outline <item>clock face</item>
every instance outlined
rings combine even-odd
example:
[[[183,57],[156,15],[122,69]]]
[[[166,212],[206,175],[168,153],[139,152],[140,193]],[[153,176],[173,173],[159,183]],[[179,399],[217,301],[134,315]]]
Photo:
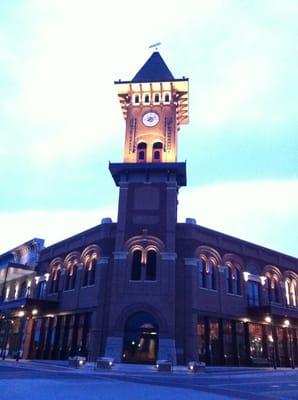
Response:
[[[157,113],[153,112],[149,112],[145,114],[144,113],[143,120],[144,125],[149,126],[147,127],[152,127],[158,124],[159,120],[159,115]]]

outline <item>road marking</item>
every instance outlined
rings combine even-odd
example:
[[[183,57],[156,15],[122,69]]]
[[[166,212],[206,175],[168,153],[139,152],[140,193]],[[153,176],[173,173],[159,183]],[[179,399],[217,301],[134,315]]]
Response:
[[[298,386],[296,385],[298,384],[289,384],[289,386],[294,387]]]
[[[272,385],[271,387],[277,388],[281,386],[279,385]]]

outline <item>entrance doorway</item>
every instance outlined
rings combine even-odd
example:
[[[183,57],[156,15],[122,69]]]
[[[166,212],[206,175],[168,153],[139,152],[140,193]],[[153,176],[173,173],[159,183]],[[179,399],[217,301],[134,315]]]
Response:
[[[151,314],[144,312],[138,312],[129,317],[125,325],[123,344],[122,362],[131,363],[153,363],[156,361],[158,352],[158,326],[154,318]]]

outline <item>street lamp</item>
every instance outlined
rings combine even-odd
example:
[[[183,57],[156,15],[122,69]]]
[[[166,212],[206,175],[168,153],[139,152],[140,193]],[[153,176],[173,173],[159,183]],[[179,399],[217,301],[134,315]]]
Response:
[[[273,331],[273,324],[271,316],[269,316],[269,315],[265,317],[265,322],[268,324],[270,324],[271,331],[271,335],[268,336],[269,340],[272,344],[272,357],[273,367],[276,371],[277,367],[276,358],[275,347],[275,343]]]

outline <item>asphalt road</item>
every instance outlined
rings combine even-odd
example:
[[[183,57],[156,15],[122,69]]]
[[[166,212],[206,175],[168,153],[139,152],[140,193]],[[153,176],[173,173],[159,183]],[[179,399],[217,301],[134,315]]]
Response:
[[[146,387],[151,385],[162,388],[171,388],[174,394],[176,389],[190,389],[194,391],[206,393],[207,398],[213,399],[215,394],[231,398],[241,399],[268,400],[284,399],[287,400],[298,400],[298,372],[273,372],[269,373],[259,372],[244,373],[235,375],[230,373],[214,374],[205,373],[188,375],[183,374],[141,373],[136,369],[136,374],[131,372],[120,374],[116,374],[111,371],[99,373],[70,370],[66,368],[43,366],[20,365],[16,366],[0,366],[0,380],[10,382],[23,380],[27,383],[31,378],[37,385],[39,380],[52,380],[56,382],[81,382],[102,383],[113,382],[116,384],[122,381],[127,386],[135,384],[140,384]]]

